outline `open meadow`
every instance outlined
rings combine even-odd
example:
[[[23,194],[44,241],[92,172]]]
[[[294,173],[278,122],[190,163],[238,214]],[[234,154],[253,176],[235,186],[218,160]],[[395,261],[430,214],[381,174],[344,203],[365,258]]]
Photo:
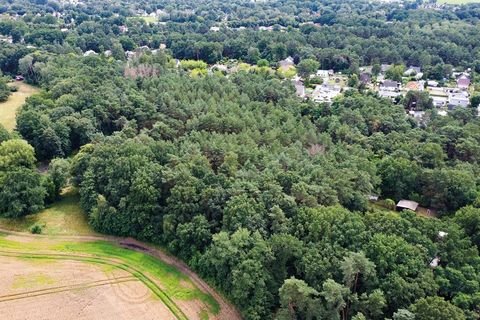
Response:
[[[59,201],[56,202],[38,213],[15,219],[3,218],[0,217],[0,228],[20,232],[29,232],[34,225],[39,225],[42,229],[42,234],[51,235],[94,235],[96,234],[88,224],[87,216],[80,206],[78,192],[72,188],[66,188],[63,192]]]
[[[26,99],[39,90],[39,89],[25,83],[21,82],[17,82],[10,85],[18,87],[18,91],[12,93],[12,94],[6,102],[0,103],[0,124],[4,126],[7,130],[11,131],[15,128],[16,124],[16,114],[18,109],[25,103]]]

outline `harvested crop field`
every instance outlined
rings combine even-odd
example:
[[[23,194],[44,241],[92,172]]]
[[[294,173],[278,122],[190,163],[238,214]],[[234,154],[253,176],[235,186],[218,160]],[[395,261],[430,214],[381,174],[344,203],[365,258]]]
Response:
[[[222,301],[221,297],[207,289],[193,277],[189,276],[164,260],[141,251],[119,246],[122,242],[95,240],[99,237],[43,237],[6,232],[0,234],[0,315],[9,314],[8,319],[146,319],[200,319],[240,319],[237,313]]]
[[[160,300],[155,298],[147,287],[136,278],[124,271],[118,270],[111,270],[104,267],[76,261],[43,261],[1,256],[0,261],[0,314],[4,315],[9,314],[8,319],[33,319],[156,319],[176,319],[169,309]]]

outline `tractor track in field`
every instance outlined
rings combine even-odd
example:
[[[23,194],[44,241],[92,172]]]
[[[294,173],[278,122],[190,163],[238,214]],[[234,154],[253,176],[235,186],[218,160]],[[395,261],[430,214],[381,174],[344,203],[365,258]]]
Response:
[[[156,282],[137,269],[128,265],[122,261],[111,258],[107,258],[90,255],[68,254],[48,253],[9,251],[0,250],[0,256],[33,259],[62,260],[68,260],[93,263],[108,265],[120,269],[129,273],[137,280],[142,282],[145,286],[157,296],[178,320],[188,320],[188,318],[172,299],[160,288]]]
[[[12,231],[0,228],[0,233],[16,236],[37,239],[41,239],[81,241],[85,242],[92,241],[106,241],[128,249],[144,253],[154,257],[169,265],[173,266],[184,274],[202,291],[211,295],[218,303],[220,307],[220,312],[216,315],[216,319],[233,320],[241,320],[242,318],[238,310],[219,293],[193,271],[181,260],[168,254],[161,249],[134,239],[103,235],[94,236],[70,235],[60,235],[56,236],[42,235],[36,235],[25,233]],[[169,300],[171,299],[167,296]]]
[[[17,300],[59,293],[69,291],[87,289],[101,286],[118,284],[126,282],[135,281],[139,280],[132,276],[125,276],[112,279],[105,279],[94,281],[63,286],[51,287],[43,289],[34,290],[0,296],[0,303],[8,301]]]

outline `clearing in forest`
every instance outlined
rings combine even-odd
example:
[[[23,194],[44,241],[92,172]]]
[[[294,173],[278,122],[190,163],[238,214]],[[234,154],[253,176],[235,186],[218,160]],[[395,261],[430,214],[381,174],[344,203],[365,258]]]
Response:
[[[7,101],[0,103],[0,124],[4,126],[9,132],[15,129],[16,123],[16,114],[18,109],[25,103],[26,99],[39,90],[38,88],[34,87],[23,82],[17,82],[10,85],[18,87],[18,91],[12,93]]]
[[[40,212],[35,214],[28,215],[24,217],[14,219],[0,218],[0,228],[20,232],[28,232],[33,225],[38,225],[42,227],[42,234],[51,235],[97,235],[89,225],[87,220],[87,216],[80,206],[78,191],[74,188],[70,187],[63,190],[61,195],[61,199]]]

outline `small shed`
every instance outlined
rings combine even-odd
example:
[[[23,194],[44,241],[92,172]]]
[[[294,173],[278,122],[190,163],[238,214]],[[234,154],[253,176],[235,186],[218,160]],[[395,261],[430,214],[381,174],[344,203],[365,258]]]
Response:
[[[441,259],[438,257],[436,257],[433,259],[432,260],[429,265],[431,266],[429,267],[435,268],[439,266]]]
[[[406,210],[417,211],[419,205],[417,202],[408,200],[401,200],[397,203],[396,207],[398,211]]]
[[[448,233],[443,231],[439,231],[438,234],[438,238],[441,240],[445,238],[448,234]]]

